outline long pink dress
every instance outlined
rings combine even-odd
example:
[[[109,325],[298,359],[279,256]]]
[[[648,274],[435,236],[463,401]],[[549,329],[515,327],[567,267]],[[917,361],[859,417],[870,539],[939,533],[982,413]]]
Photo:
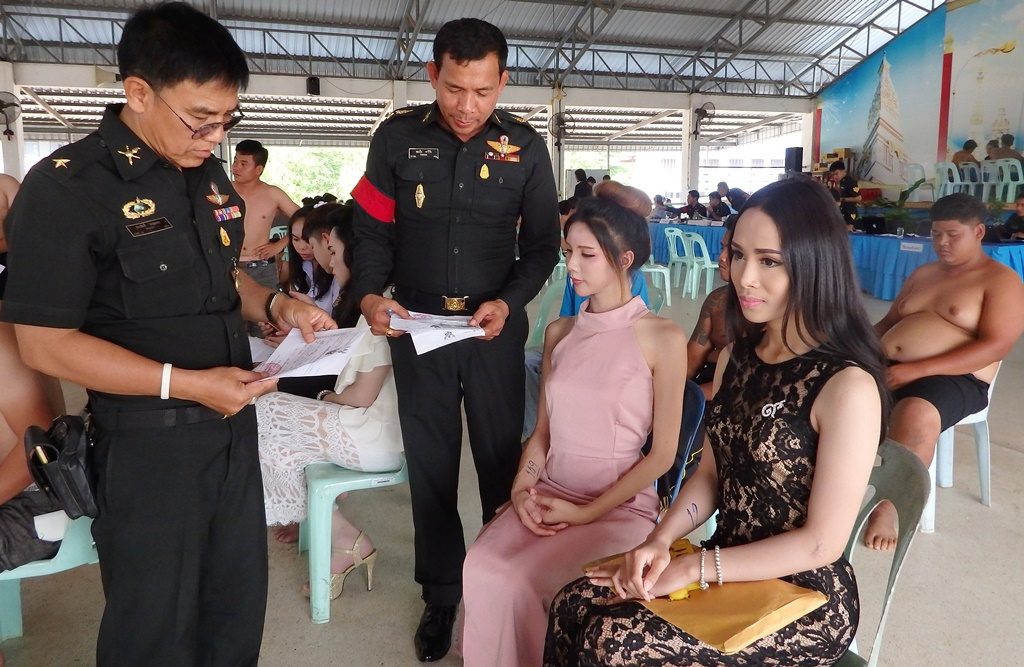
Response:
[[[545,378],[547,408],[550,419],[550,447],[537,492],[582,504],[599,497],[641,459],[641,450],[653,423],[653,378],[635,335],[634,324],[649,311],[638,296],[620,308],[595,315],[582,308],[570,333],[553,349],[551,375]],[[569,527],[550,537],[539,537],[527,530],[510,504],[485,526],[469,550],[464,565],[465,622],[462,648],[466,667],[525,667],[541,664],[550,602],[563,586],[582,575],[581,566],[588,561],[633,548],[648,536],[658,513],[658,499],[652,485],[591,524]]]

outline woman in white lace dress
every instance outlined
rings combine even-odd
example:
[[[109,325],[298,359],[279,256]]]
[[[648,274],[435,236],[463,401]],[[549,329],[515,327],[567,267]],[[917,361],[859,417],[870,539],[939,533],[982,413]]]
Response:
[[[260,397],[256,404],[259,432],[259,447],[268,525],[294,525],[306,518],[305,465],[316,462],[329,462],[354,470],[372,472],[396,470],[401,464],[402,441],[388,344],[383,337],[365,335],[357,345],[352,358],[339,376],[333,390],[326,390],[314,399],[281,392],[273,392]],[[352,326],[359,313],[345,297],[350,277],[352,234],[350,206],[328,205],[334,207],[323,216],[318,216],[328,233],[329,263],[336,278],[343,286],[333,315],[340,326]],[[340,595],[346,575],[365,562],[371,568],[376,554],[371,541],[335,508],[332,523],[333,535],[331,597]]]

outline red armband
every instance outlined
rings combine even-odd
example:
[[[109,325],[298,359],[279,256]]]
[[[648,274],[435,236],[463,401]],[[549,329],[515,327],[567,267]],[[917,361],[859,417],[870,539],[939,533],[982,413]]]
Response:
[[[394,199],[381,192],[364,174],[354,188],[351,193],[356,203],[375,219],[385,223],[393,223],[395,219],[395,203]]]

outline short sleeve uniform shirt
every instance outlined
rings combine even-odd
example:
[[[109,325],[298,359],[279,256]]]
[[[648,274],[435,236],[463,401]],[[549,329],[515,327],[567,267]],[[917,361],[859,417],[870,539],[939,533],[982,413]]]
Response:
[[[244,203],[233,189],[219,159],[209,158],[197,168],[179,169],[166,162],[138,138],[117,116],[123,105],[108,106],[98,131],[81,140],[59,149],[30,170],[7,220],[10,279],[0,319],[13,323],[79,330],[156,361],[192,370],[221,366],[251,367],[250,353],[240,314],[240,302],[234,282],[234,270],[243,236]],[[189,403],[150,396],[119,396],[90,392],[93,408],[144,409],[174,407]]]

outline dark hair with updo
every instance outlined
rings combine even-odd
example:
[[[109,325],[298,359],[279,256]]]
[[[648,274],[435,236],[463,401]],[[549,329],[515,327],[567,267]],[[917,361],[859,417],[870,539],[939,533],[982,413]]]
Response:
[[[633,251],[633,260],[628,269],[630,274],[638,270],[649,259],[651,252],[650,235],[646,220],[652,209],[651,199],[639,189],[610,180],[603,181],[595,187],[593,196],[582,198],[577,202],[576,210],[566,223],[563,234],[567,237],[571,225],[578,222],[586,225],[596,238],[609,263],[615,267],[619,267],[619,259],[626,251]]]
[[[757,208],[775,223],[780,238],[783,263],[789,277],[789,293],[781,327],[787,332],[790,322],[795,321],[798,337],[806,344],[818,347],[819,352],[854,363],[874,377],[882,398],[882,439],[885,434],[891,400],[886,381],[884,357],[879,340],[866,313],[860,294],[845,224],[828,189],[821,182],[808,178],[793,178],[769,184],[751,195],[735,223],[735,231],[751,223],[748,213]],[[754,336],[739,306],[735,285],[739,277],[733,274],[725,313],[730,336],[736,339]]]

